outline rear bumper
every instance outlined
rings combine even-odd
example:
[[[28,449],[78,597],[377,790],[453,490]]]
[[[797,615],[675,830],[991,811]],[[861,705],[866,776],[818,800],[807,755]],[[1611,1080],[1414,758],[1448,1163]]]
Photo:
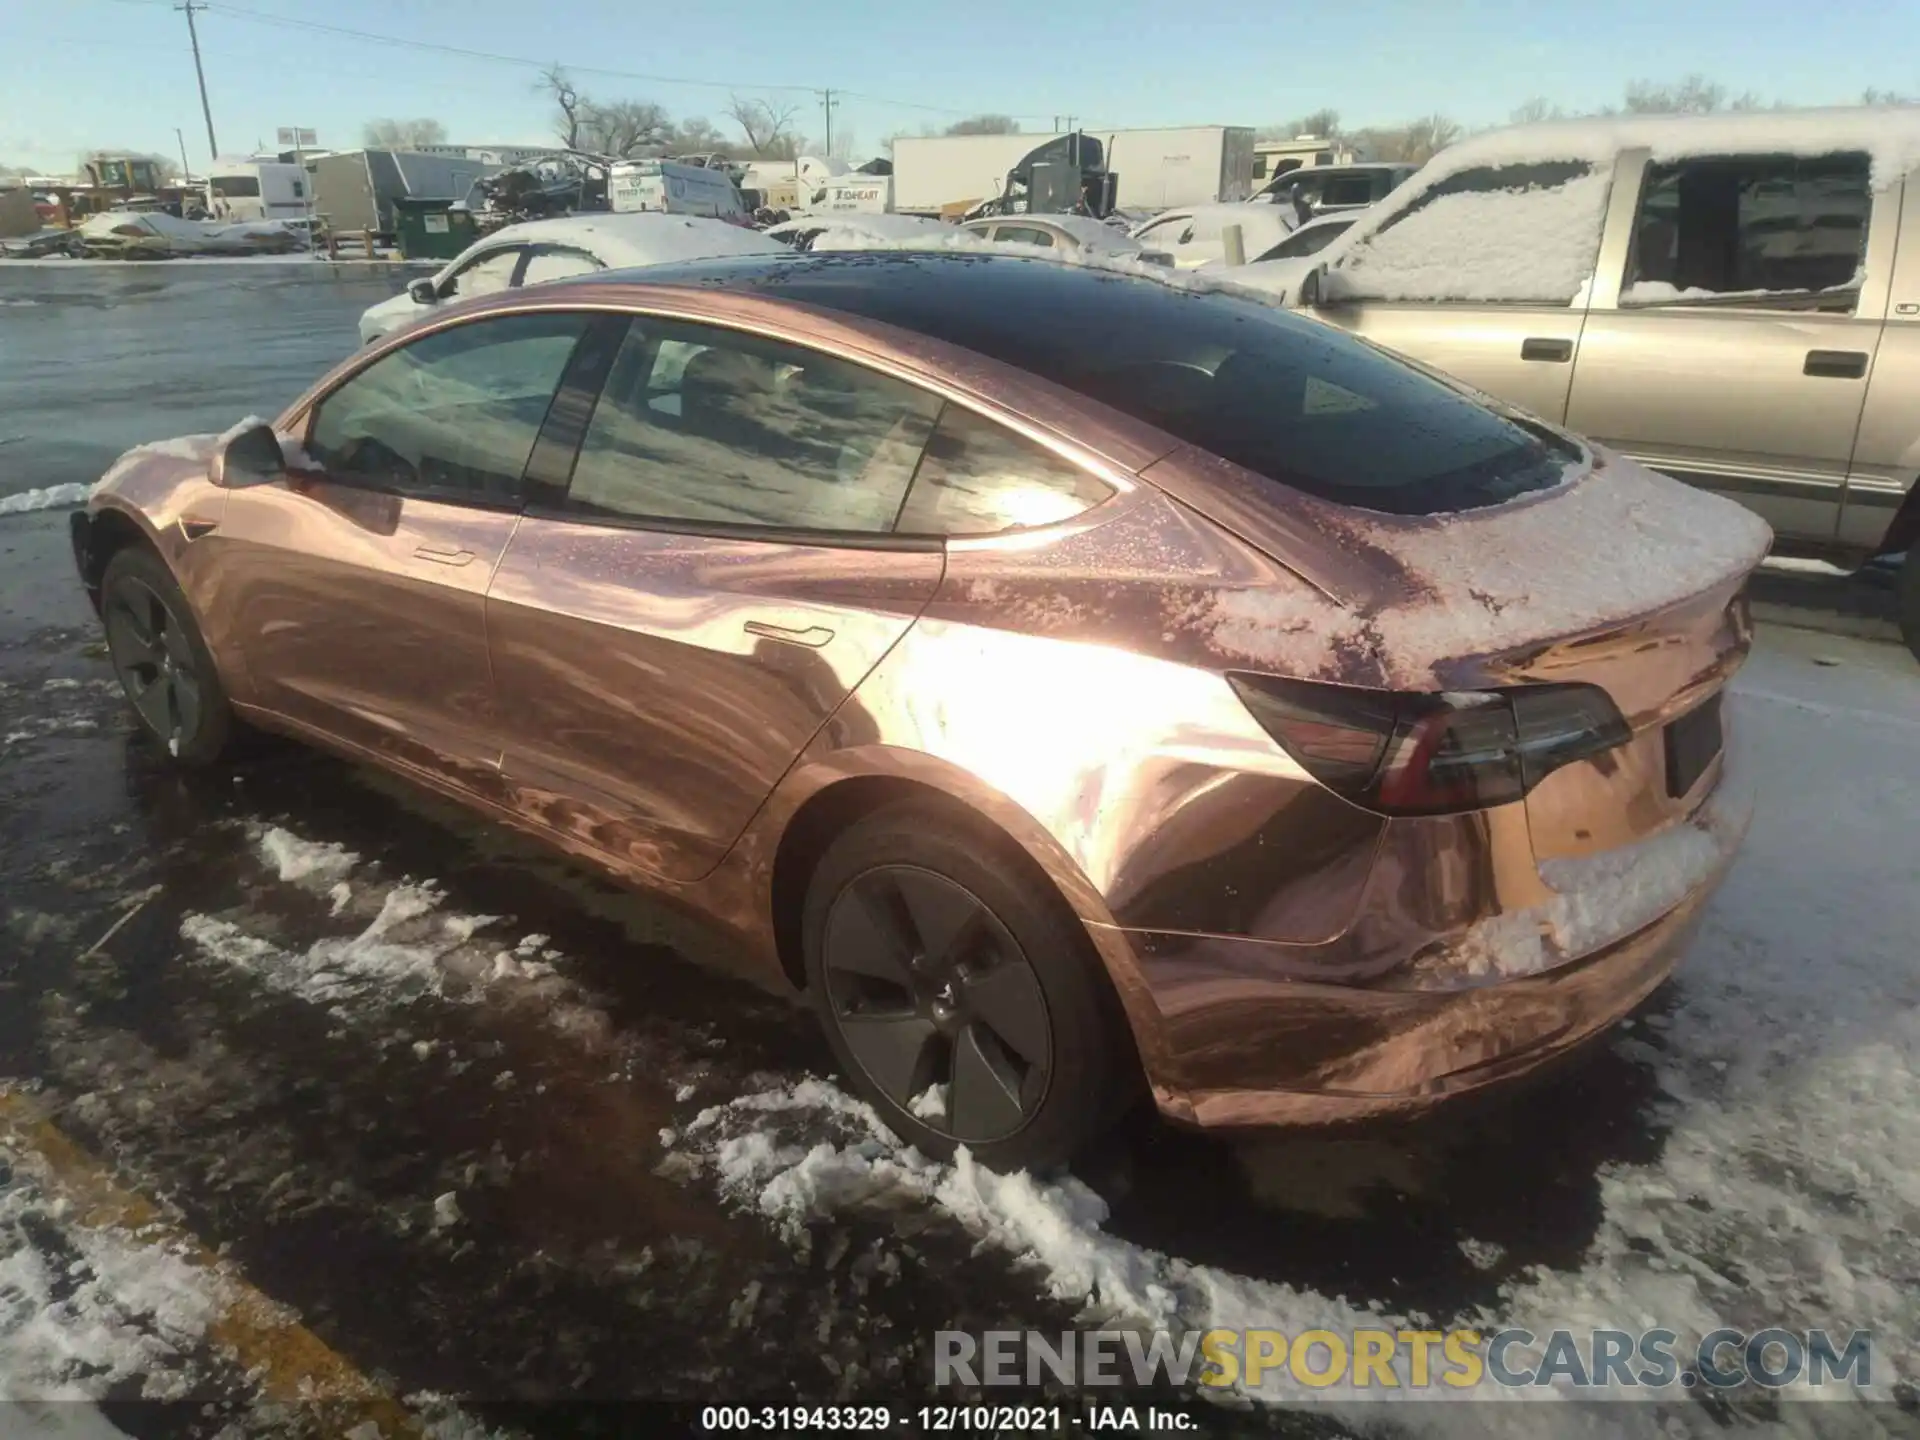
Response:
[[[1447,963],[1475,945],[1470,932],[1458,935],[1452,952],[1357,983],[1329,983],[1305,977],[1292,948],[1198,936],[1172,936],[1111,929],[1100,940],[1124,943],[1136,960],[1158,1022],[1140,1046],[1159,1109],[1176,1122],[1212,1128],[1332,1124],[1413,1113],[1468,1093],[1517,1080],[1589,1043],[1632,1011],[1668,978],[1691,941],[1707,904],[1730,866],[1750,817],[1751,797],[1724,762],[1718,784],[1686,823],[1713,839],[1712,859],[1659,914],[1634,929],[1567,961],[1526,974],[1472,975]],[[1414,975],[1436,969],[1454,974],[1440,983]]]

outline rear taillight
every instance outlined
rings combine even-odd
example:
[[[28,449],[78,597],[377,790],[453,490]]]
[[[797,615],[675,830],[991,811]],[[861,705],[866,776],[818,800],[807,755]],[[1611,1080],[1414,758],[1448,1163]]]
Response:
[[[1630,729],[1607,694],[1591,684],[1558,684],[1439,694],[1389,692],[1235,672],[1227,678],[1263,728],[1319,782],[1360,806],[1390,815],[1430,815],[1488,808],[1520,800],[1552,770],[1616,747],[1631,737]]]

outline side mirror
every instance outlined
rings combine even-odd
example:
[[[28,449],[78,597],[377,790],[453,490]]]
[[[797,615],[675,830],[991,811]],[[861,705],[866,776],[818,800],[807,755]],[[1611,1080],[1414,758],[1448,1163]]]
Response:
[[[217,450],[212,462],[211,479],[217,486],[232,487],[281,479],[286,469],[286,460],[277,436],[271,426],[261,423],[241,432]]]
[[[426,305],[437,303],[439,298],[437,288],[432,278],[415,280],[409,284],[407,292],[416,303]]]
[[[1308,307],[1316,307],[1322,302],[1323,278],[1326,269],[1325,264],[1314,266],[1301,280],[1297,296],[1298,305]]]

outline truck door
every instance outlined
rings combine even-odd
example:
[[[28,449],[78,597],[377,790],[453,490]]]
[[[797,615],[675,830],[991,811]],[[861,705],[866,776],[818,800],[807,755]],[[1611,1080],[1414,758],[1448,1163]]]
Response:
[[[1642,153],[1624,187],[1636,200],[1627,246],[1611,257],[1589,310],[1567,416],[1569,426],[1661,470],[1747,504],[1784,536],[1827,541],[1836,535],[1850,462],[1885,318],[1899,202],[1898,187],[1876,202],[1868,154],[1703,156],[1656,164]]]
[[[1612,180],[1612,165],[1550,159],[1465,169],[1443,175],[1408,205],[1348,245],[1325,279],[1318,317],[1452,375],[1502,400],[1556,423],[1564,421],[1586,312],[1586,296],[1599,254]]]

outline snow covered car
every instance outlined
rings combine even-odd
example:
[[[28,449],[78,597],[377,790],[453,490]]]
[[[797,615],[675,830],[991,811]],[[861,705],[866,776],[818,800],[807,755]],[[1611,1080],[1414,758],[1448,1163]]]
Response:
[[[454,301],[604,270],[715,256],[782,252],[784,246],[740,225],[712,218],[651,212],[627,212],[571,216],[507,225],[475,243],[433,276],[414,281],[405,291],[366,309],[358,321],[362,344],[372,343]]]
[[[1144,247],[1170,254],[1176,267],[1189,268],[1225,258],[1224,230],[1231,224],[1240,227],[1244,257],[1249,259],[1275,246],[1294,229],[1294,213],[1288,208],[1260,202],[1236,202],[1182,208],[1163,212],[1130,232]]]
[[[958,228],[998,244],[1020,244],[1069,252],[1134,259],[1145,263],[1173,265],[1173,257],[1163,251],[1151,249],[1116,226],[1082,215],[1024,214],[991,217],[965,222]]]
[[[768,228],[763,233],[801,252],[854,249],[883,249],[915,243],[943,246],[974,244],[976,238],[951,223],[929,217],[907,215],[846,212],[825,212],[795,218]]]
[[[123,456],[72,522],[76,560],[139,725],[183,765],[215,764],[243,723],[300,736],[432,787],[729,928],[764,977],[810,1003],[851,1084],[898,1133],[931,1155],[966,1147],[990,1166],[1047,1165],[1089,1143],[1138,1095],[1200,1127],[1311,1122],[1410,1111],[1529,1072],[1606,1030],[1669,975],[1745,829],[1746,793],[1726,737],[1726,688],[1751,644],[1743,587],[1770,539],[1753,514],[1490,401],[1334,329],[1253,299],[990,248],[724,257],[521,289],[458,305],[341,363],[276,418]]]
[[[1920,365],[1920,233],[1920,109],[1877,107],[1702,116],[1634,116],[1532,125],[1472,137],[1442,153],[1357,223],[1287,290],[1317,318],[1452,374],[1488,393],[1752,509],[1773,527],[1781,554],[1855,568],[1905,554],[1896,607],[1908,647],[1920,658],[1920,420],[1912,399]]]
[[[1247,265],[1229,268],[1223,261],[1210,261],[1197,268],[1205,276],[1269,292],[1280,300],[1297,291],[1300,280],[1319,264],[1331,257],[1327,253],[1336,241],[1353,227],[1359,216],[1354,213],[1338,213],[1309,220],[1262,254],[1249,257]]]
[[[233,223],[184,220],[161,212],[110,211],[89,217],[76,230],[82,252],[91,256],[161,258],[289,253],[304,247],[303,237],[275,220]]]

